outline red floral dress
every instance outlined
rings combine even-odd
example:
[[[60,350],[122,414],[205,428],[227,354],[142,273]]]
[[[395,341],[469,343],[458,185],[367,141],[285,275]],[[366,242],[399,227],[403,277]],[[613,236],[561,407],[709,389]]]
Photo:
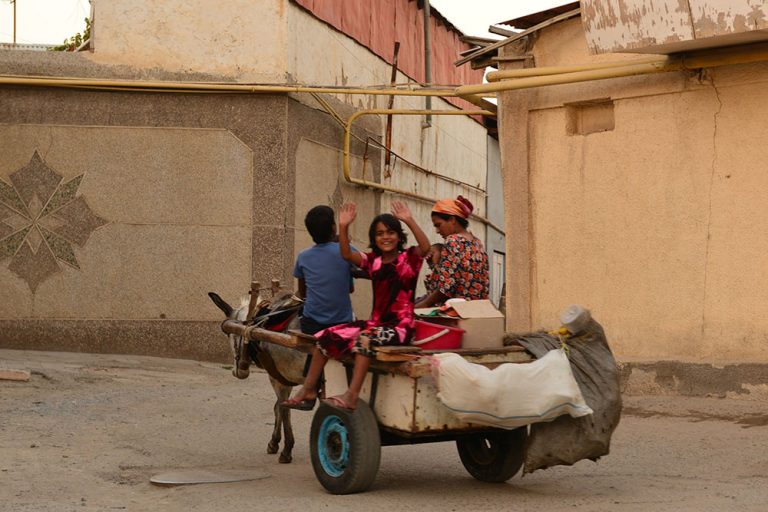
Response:
[[[480,240],[476,238],[470,239],[462,235],[454,234],[446,237],[439,264],[433,273],[437,276],[433,278],[436,283],[436,288],[448,298],[463,298],[467,300],[489,299],[489,266],[488,257]]]
[[[370,319],[366,321],[356,321],[331,327],[317,333],[318,346],[325,355],[337,359],[341,358],[351,353],[359,353],[369,356],[373,355],[372,347],[383,345],[397,345],[409,343],[414,329],[414,306],[415,290],[423,260],[416,247],[411,247],[400,253],[394,261],[386,264],[382,262],[382,258],[374,253],[365,253],[360,267],[371,278],[373,289],[373,306]],[[360,341],[361,333],[371,342],[367,347]]]

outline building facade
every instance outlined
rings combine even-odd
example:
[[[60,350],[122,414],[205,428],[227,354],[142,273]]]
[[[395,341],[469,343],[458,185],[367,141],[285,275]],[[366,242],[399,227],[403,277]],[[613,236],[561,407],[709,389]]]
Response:
[[[623,361],[676,361],[717,365],[768,362],[767,270],[761,256],[768,247],[764,190],[768,184],[763,168],[766,161],[768,61],[671,72],[609,78],[508,91],[500,94],[502,166],[504,172],[508,254],[507,293],[508,328],[517,329],[556,325],[558,311],[571,303],[584,304],[604,324],[616,356]],[[500,52],[501,68],[591,65],[617,60],[629,65],[650,53],[663,54],[726,47],[735,54],[765,36],[761,24],[722,23],[707,33],[708,20],[729,19],[726,13],[739,14],[732,2],[708,2],[705,11],[694,9],[696,2],[638,2],[581,1],[581,15],[546,26]],[[693,13],[682,20],[662,14],[666,4],[685,5]]]
[[[208,84],[231,83],[354,85],[391,84],[393,59],[382,55],[399,40],[404,61],[394,79],[401,84],[423,81],[423,36],[418,47],[424,12],[415,1],[382,2],[347,2],[339,14],[318,1],[261,0],[135,2],[126,0],[94,0],[91,51],[72,53],[0,51],[0,75],[90,79],[95,85],[76,89],[35,85],[2,85],[0,92],[0,346],[6,348],[132,353],[221,360],[229,353],[219,329],[220,313],[205,295],[213,290],[234,303],[247,292],[253,279],[267,285],[274,278],[291,289],[293,261],[298,252],[312,243],[302,224],[305,211],[317,204],[337,206],[351,199],[361,205],[360,221],[354,226],[354,243],[367,246],[367,219],[388,208],[393,195],[347,182],[342,171],[344,130],[339,121],[360,110],[390,107],[390,96],[160,91],[150,83]],[[423,116],[393,116],[390,159],[385,159],[386,116],[364,116],[352,127],[351,176],[427,197],[466,195],[485,217],[489,153],[495,150],[481,121],[464,116],[434,116],[428,126]],[[455,28],[433,11],[433,57],[437,61],[464,49]],[[407,198],[424,229],[430,233],[430,202]],[[370,291],[358,285],[354,302],[359,317],[369,315]],[[433,81],[459,83],[472,73],[445,74],[448,66],[437,64]],[[394,109],[423,109],[424,97],[394,97]],[[434,97],[431,108],[454,111],[467,105]],[[369,21],[372,15],[396,24],[383,30]],[[124,83],[127,79],[146,86],[110,88],[103,82]],[[486,224],[473,220],[473,232],[485,240]]]

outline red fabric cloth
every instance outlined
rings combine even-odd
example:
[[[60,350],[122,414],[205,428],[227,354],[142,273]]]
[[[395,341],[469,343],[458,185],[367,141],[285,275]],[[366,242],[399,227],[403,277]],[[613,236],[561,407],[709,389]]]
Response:
[[[416,247],[411,247],[399,254],[394,262],[384,264],[381,257],[372,252],[364,254],[361,269],[367,272],[372,282],[373,292],[373,306],[370,319],[366,321],[358,321],[331,327],[317,333],[318,345],[327,356],[337,359],[357,350],[358,337],[365,329],[381,326],[394,328],[397,333],[397,339],[392,343],[405,344],[410,342],[415,322],[414,309],[415,290],[423,260]]]

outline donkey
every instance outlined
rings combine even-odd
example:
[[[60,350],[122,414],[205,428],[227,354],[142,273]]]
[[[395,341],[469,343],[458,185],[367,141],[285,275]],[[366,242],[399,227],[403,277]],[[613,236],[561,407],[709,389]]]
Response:
[[[243,342],[238,335],[228,335],[230,346],[235,357],[235,368],[232,372],[241,379],[247,377],[247,365],[252,362],[268,372],[270,382],[276,395],[276,401],[274,407],[274,427],[271,438],[267,447],[267,453],[274,454],[278,452],[282,427],[285,438],[284,447],[278,459],[280,463],[290,463],[292,459],[292,450],[295,442],[291,424],[290,409],[280,407],[280,403],[289,399],[293,387],[302,384],[304,380],[303,372],[306,359],[306,355],[298,351],[268,342],[249,341],[251,350],[244,356],[250,360],[240,361],[238,348]],[[247,320],[249,301],[247,297],[242,299],[237,309],[233,308],[216,293],[208,292],[209,296],[216,306],[221,309],[228,319],[243,321]],[[297,327],[298,318],[294,318],[288,329]],[[238,370],[242,368],[244,362],[246,372],[237,374]],[[261,361],[271,361],[265,365]]]

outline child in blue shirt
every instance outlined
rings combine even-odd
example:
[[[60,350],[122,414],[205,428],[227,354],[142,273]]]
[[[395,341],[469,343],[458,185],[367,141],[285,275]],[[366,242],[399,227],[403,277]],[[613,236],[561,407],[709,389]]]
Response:
[[[305,218],[305,225],[316,245],[301,251],[297,258],[293,274],[298,280],[298,295],[305,300],[301,322],[302,333],[313,335],[317,332],[331,326],[352,321],[353,315],[350,294],[353,290],[352,269],[351,264],[341,257],[338,243],[335,239],[337,230],[333,211],[329,206],[321,205],[310,209]]]

